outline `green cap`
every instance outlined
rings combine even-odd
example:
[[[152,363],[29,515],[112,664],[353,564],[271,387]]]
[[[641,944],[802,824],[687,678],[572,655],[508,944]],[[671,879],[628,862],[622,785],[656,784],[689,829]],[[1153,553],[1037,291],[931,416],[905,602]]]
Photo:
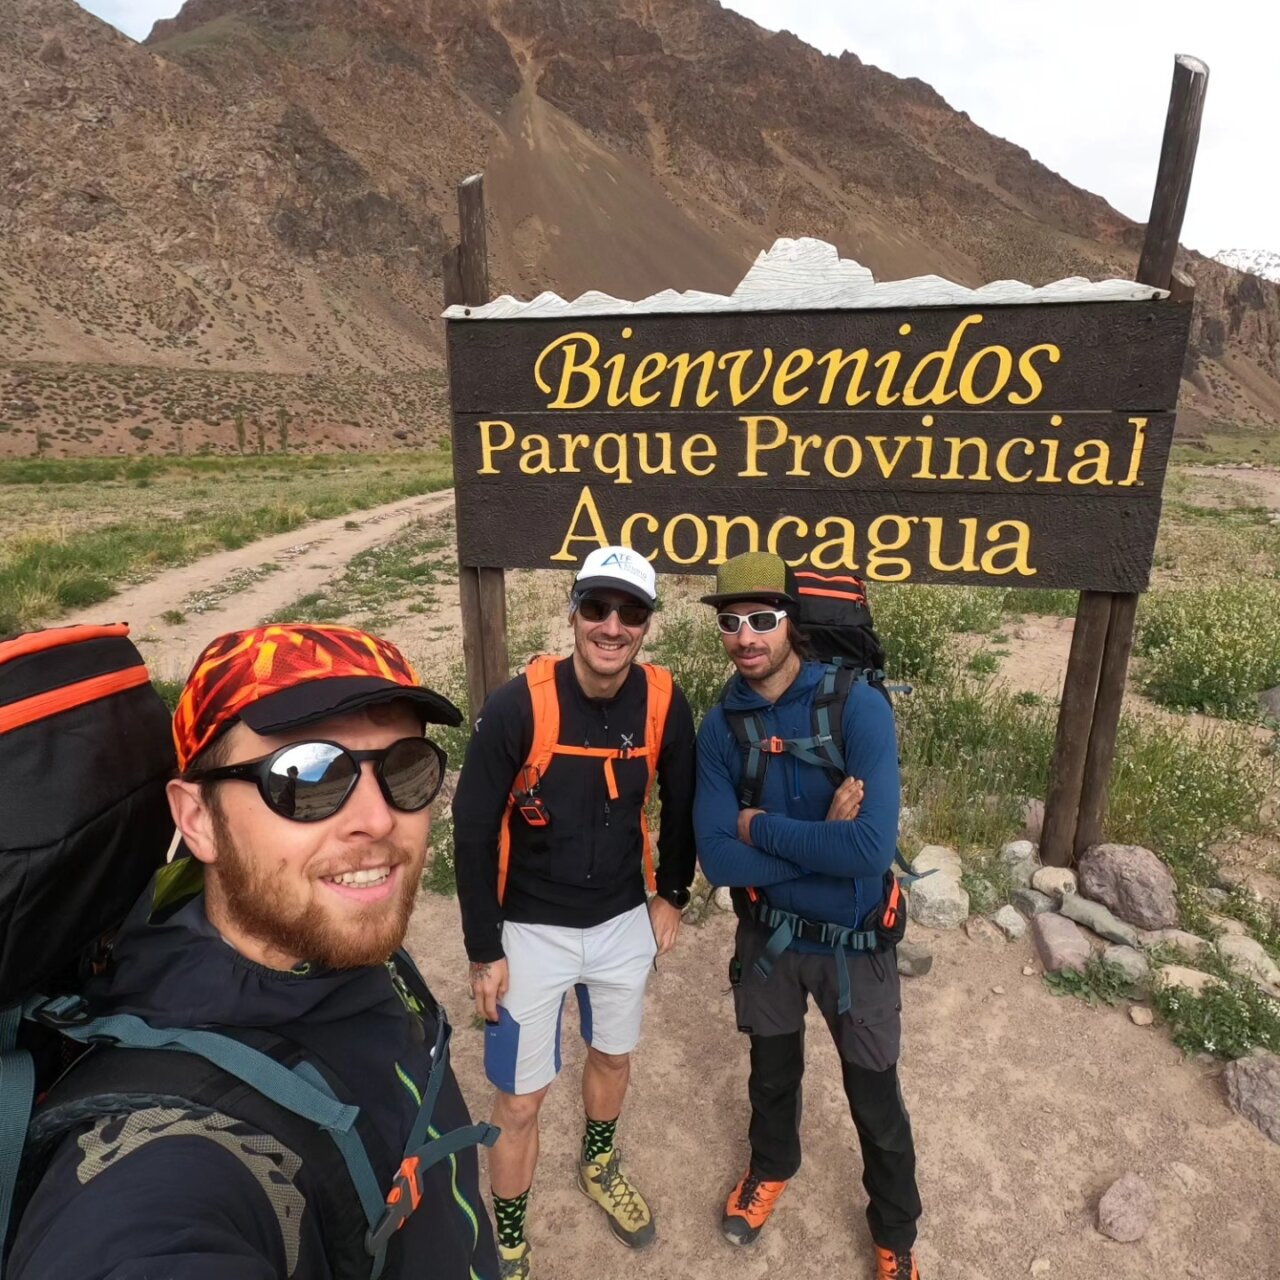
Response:
[[[797,608],[798,595],[792,570],[779,555],[767,552],[748,552],[727,560],[717,571],[715,593],[701,597],[701,602],[718,608],[739,601],[754,601],[771,602],[780,607]]]

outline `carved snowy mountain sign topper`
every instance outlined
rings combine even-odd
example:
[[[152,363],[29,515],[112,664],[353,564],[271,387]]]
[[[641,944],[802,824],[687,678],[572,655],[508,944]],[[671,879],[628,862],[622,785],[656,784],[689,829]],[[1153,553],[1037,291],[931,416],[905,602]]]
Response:
[[[460,559],[469,566],[572,568],[596,546],[625,542],[666,570],[706,572],[742,550],[772,549],[793,564],[853,571],[874,580],[1142,591],[1148,584],[1191,308],[1135,282],[1067,280],[1039,288],[1004,281],[973,290],[933,277],[883,283],[821,241],[780,241],[761,257],[732,296],[669,292],[633,304],[591,293],[570,303],[547,293],[527,304],[508,298],[447,312]]]

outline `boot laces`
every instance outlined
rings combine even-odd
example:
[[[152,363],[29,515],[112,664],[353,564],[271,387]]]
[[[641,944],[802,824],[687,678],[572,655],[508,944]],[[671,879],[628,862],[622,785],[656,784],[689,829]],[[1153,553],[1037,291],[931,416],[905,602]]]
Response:
[[[609,1198],[616,1212],[620,1215],[624,1215],[633,1222],[640,1223],[644,1222],[645,1213],[639,1202],[638,1193],[621,1172],[620,1163],[620,1154],[616,1149],[603,1168],[598,1181],[601,1188]]]
[[[744,1178],[740,1188],[736,1207],[742,1211],[749,1211],[758,1196],[763,1179],[749,1172]]]

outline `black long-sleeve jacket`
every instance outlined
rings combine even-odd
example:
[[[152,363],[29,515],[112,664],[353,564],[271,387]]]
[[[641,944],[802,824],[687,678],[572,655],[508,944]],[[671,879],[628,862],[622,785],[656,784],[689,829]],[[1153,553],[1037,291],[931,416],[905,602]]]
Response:
[[[641,817],[648,773],[645,759],[614,761],[619,797],[610,801],[601,758],[556,756],[543,775],[539,792],[551,819],[545,827],[534,828],[513,814],[508,877],[501,905],[497,893],[499,836],[508,796],[531,747],[533,736],[532,697],[523,674],[494,692],[486,702],[471,739],[453,802],[457,883],[467,953],[474,963],[502,959],[501,928],[503,920],[590,929],[644,902]],[[691,710],[678,686],[673,693],[657,767],[660,825],[655,851],[659,893],[689,887],[696,867],[692,814],[695,774],[695,738]],[[555,674],[561,721],[559,741],[567,746],[620,747],[645,743],[648,693],[644,672],[635,665],[613,699],[588,698],[576,678],[572,658],[559,662]]]

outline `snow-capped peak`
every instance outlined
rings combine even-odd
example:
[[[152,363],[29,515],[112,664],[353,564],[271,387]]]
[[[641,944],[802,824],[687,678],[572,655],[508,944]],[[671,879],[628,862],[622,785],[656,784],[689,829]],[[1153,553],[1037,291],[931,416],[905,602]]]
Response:
[[[1280,252],[1258,249],[1229,249],[1221,251],[1214,255],[1216,261],[1236,270],[1253,274],[1267,280],[1280,283]]]

